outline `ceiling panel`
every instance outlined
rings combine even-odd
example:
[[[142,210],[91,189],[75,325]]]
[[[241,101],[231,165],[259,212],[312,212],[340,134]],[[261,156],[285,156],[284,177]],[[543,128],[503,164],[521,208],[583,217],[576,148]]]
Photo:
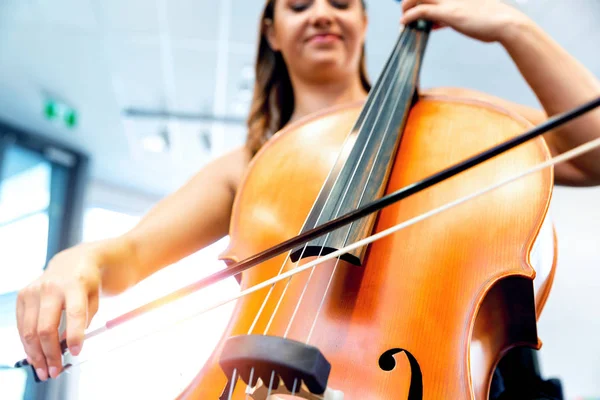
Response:
[[[211,113],[212,111],[215,87],[215,82],[212,78],[216,75],[217,55],[215,45],[201,50],[199,45],[198,49],[190,48],[174,48],[172,54],[173,66],[172,70],[176,95],[176,102],[172,105],[173,111],[192,113],[197,113],[204,112]]]
[[[176,156],[181,166],[182,170],[192,172],[200,168],[205,163],[240,145],[244,142],[246,131],[243,126],[219,123],[182,121],[172,130],[173,134],[173,152]]]
[[[191,161],[181,150],[184,146],[199,148],[193,144],[193,139],[187,130],[179,128],[174,129],[163,119],[135,119],[123,118],[123,129],[126,133],[130,151],[127,156],[114,156],[109,153],[97,161],[96,169],[99,177],[113,177],[106,182],[143,192],[158,195],[174,191],[186,181],[206,160],[205,155],[199,150],[197,159]],[[143,141],[146,136],[154,135],[161,130],[165,130],[169,133],[170,147],[167,151],[161,152],[146,151],[143,146]]]
[[[231,27],[230,40],[234,42],[250,44],[254,47],[255,43],[257,43],[259,28],[259,21],[260,15],[264,6],[264,0],[229,0],[231,3]]]
[[[61,140],[67,140],[75,145],[87,148],[90,141],[85,139],[89,129],[93,130],[98,122],[105,124],[107,114],[113,113],[114,118],[117,110],[112,106],[114,98],[106,71],[107,65],[98,36],[89,35],[75,35],[40,25],[36,31],[25,28],[10,30],[10,36],[2,35],[0,41],[0,51],[9,61],[1,64],[0,80],[5,87],[14,89],[20,101],[11,100],[24,109],[18,115],[29,128],[37,131],[54,134]],[[80,117],[78,126],[74,129],[66,129],[64,125],[46,120],[43,116],[44,101],[49,98],[63,102],[77,111]],[[49,41],[56,43],[69,43],[68,46],[48,46]],[[7,92],[3,92],[2,100],[7,100]]]
[[[254,56],[250,54],[240,54],[232,51],[229,55],[226,110],[227,114],[237,118],[245,119],[248,111],[253,89],[254,77]]]
[[[159,43],[152,41],[146,42],[129,39],[121,40],[117,36],[110,40],[110,48],[109,52],[110,60],[110,74],[115,82],[118,100],[122,107],[162,108],[166,105],[167,97],[164,82],[164,73]]]
[[[169,23],[169,34],[175,40],[191,38],[209,40],[218,40],[220,3],[224,0],[217,1],[212,0],[168,0],[165,7]]]
[[[29,4],[38,4],[38,14],[39,22],[51,25],[57,25],[66,28],[75,28],[82,31],[93,32],[97,32],[98,28],[98,24],[94,14],[94,10],[92,6],[91,0],[55,0],[51,1],[44,1],[30,2]]]
[[[44,26],[51,26],[64,30],[74,30],[86,32],[97,32],[98,26],[91,0],[58,0],[50,2],[36,0],[24,1],[3,0],[0,3],[0,21],[2,26],[12,26],[16,24],[25,24],[30,25],[35,24],[35,29]]]
[[[143,34],[158,35],[159,31],[159,22],[156,0],[90,0],[94,2],[97,16],[101,21],[104,29],[108,31],[125,33],[130,34]]]

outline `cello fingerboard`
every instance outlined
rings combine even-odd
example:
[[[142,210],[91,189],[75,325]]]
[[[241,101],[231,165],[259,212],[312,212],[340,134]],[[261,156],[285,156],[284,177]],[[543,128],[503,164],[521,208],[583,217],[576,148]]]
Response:
[[[329,176],[324,185],[304,226],[302,233],[307,231],[354,210],[381,197],[384,193],[394,160],[411,107],[415,99],[418,78],[428,33],[414,28],[407,28],[400,35],[393,53],[366,101],[365,106],[350,133]],[[291,259],[295,262],[306,257],[323,256],[370,235],[373,229],[377,215],[371,214],[309,242],[304,246],[294,249],[291,254]],[[361,265],[366,251],[366,246],[342,255],[341,258],[355,265]]]

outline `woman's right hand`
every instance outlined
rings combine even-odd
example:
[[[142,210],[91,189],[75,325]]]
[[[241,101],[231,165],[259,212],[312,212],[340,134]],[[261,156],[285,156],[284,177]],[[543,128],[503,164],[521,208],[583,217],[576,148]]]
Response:
[[[62,353],[60,348],[59,327],[62,311],[66,310],[66,341],[71,354],[78,355],[82,348],[85,330],[97,311],[101,278],[100,260],[92,246],[82,244],[59,253],[53,257],[45,271],[40,277],[24,288],[18,293],[16,310],[18,331],[26,353],[28,362],[35,367],[38,377],[45,381],[49,377],[56,378],[62,370]]]

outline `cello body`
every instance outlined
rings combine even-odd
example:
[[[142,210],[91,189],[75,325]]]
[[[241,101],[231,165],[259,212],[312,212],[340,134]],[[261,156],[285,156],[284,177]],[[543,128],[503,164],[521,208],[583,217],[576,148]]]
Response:
[[[343,392],[345,400],[426,399],[487,400],[493,371],[504,353],[514,346],[541,347],[535,326],[551,288],[556,258],[554,232],[548,217],[553,185],[553,170],[544,169],[369,244],[363,265],[331,260],[274,285],[239,299],[221,341],[198,375],[180,395],[180,399],[219,399],[229,379],[219,367],[219,356],[226,339],[235,335],[260,334],[285,337],[317,347],[332,365],[327,387]],[[234,263],[298,235],[363,104],[354,104],[314,114],[281,130],[256,154],[236,195],[230,228],[230,244],[222,259]],[[391,193],[531,128],[528,121],[492,103],[455,97],[422,95],[412,108],[384,192]],[[379,211],[372,233],[379,232],[516,174],[551,157],[543,139],[536,139],[445,181]],[[242,291],[296,266],[284,253],[241,274]],[[231,399],[246,399],[245,384],[238,382]]]

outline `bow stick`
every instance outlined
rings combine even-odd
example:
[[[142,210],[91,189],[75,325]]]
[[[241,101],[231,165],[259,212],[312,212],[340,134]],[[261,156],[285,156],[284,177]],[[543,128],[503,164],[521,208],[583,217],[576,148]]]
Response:
[[[421,191],[486,161],[568,122],[600,106],[600,97],[575,108],[555,116],[526,132],[467,159],[418,182],[407,186],[344,215],[323,224],[239,262],[187,286],[139,307],[109,321],[103,326],[86,334],[84,340],[98,335],[125,323],[150,311],[246,270],[295,247],[356,220]],[[355,243],[319,259],[287,272],[246,290],[233,297],[200,312],[204,312],[222,305],[300,272],[357,247],[362,246],[446,209],[525,175],[577,156],[596,147],[600,147],[600,139],[596,139],[565,153],[522,174],[470,196],[446,205]],[[15,369],[31,365],[24,359],[14,364]],[[63,354],[69,350],[65,338],[59,343]]]

